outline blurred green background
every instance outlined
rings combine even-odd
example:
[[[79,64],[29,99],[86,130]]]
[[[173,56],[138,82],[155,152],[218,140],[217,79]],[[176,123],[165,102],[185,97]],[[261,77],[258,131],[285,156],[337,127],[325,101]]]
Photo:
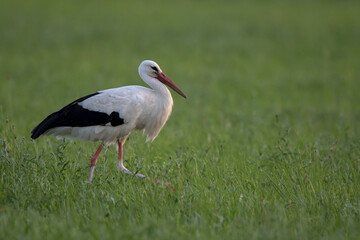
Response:
[[[113,236],[144,239],[195,238],[200,239],[212,237],[243,238],[303,239],[324,237],[328,239],[355,238],[359,232],[360,86],[360,1],[354,1],[77,1],[16,1],[2,1],[0,9],[0,89],[1,171],[0,222],[3,227],[0,236],[7,238],[39,237],[50,232],[52,237],[97,238]],[[67,145],[64,158],[70,159],[66,166],[64,178],[47,180],[52,187],[47,193],[34,191],[34,176],[51,175],[61,160],[63,143],[50,138],[41,138],[36,143],[29,139],[31,129],[50,113],[57,110],[74,99],[99,90],[127,85],[144,85],[137,73],[137,67],[143,59],[156,60],[166,74],[186,93],[188,99],[184,100],[175,93],[173,115],[157,139],[150,145],[144,145],[141,135],[133,134],[125,147],[125,154],[130,161],[137,160],[142,167],[142,172],[171,181],[178,190],[173,194],[114,172],[116,150],[111,148],[102,161],[109,162],[110,166],[97,167],[93,190],[85,184],[88,160],[95,149],[95,144],[72,142]],[[60,205],[64,198],[59,195],[60,206],[38,200],[61,191],[73,196],[74,205]],[[118,204],[98,205],[100,194],[111,195]],[[27,155],[46,165],[39,171],[27,164]],[[115,211],[122,207],[118,200],[135,204],[126,215]],[[112,220],[123,224],[127,229],[119,228],[106,218],[106,209],[112,209]],[[44,227],[29,224],[26,231],[19,230],[23,223],[32,219]],[[100,232],[93,224],[89,206],[93,206]],[[140,194],[152,192],[151,201]],[[129,187],[128,192],[122,192],[124,180]],[[192,205],[174,205],[168,202],[183,202]],[[84,197],[90,198],[88,204],[80,205]],[[72,169],[81,169],[79,175],[72,175]],[[84,212],[71,214],[82,205]],[[74,183],[74,189],[70,190],[65,185]],[[52,217],[41,212],[47,208]],[[146,206],[154,211],[138,210]],[[24,200],[31,197],[35,199],[34,203]],[[206,172],[197,173],[201,165]],[[110,181],[106,175],[108,170],[112,177]],[[240,195],[246,203],[239,203]],[[165,208],[155,207],[156,202]],[[77,197],[77,191],[85,194]]]
[[[238,1],[198,1],[194,3],[187,1],[117,2],[99,3],[95,1],[74,2],[60,1],[7,1],[2,4],[1,17],[1,101],[3,112],[23,127],[34,126],[41,118],[27,117],[24,112],[43,115],[63,105],[74,98],[97,90],[132,84],[142,84],[137,74],[137,66],[143,59],[152,59],[158,62],[173,79],[189,96],[187,104],[199,109],[193,113],[186,112],[184,121],[194,124],[199,121],[198,117],[214,111],[218,112],[215,117],[221,122],[226,114],[261,114],[260,118],[271,118],[284,110],[294,114],[294,121],[305,121],[310,116],[318,115],[322,126],[330,118],[351,117],[359,118],[359,98],[357,92],[359,72],[359,23],[357,2],[322,1],[318,2],[276,1]]]

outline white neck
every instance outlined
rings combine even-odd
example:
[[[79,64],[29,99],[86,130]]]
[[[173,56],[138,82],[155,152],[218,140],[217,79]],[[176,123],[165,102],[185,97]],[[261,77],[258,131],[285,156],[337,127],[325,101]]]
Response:
[[[162,83],[159,80],[148,75],[147,74],[139,73],[142,80],[146,83],[154,90],[155,94],[166,98],[170,98],[172,101],[172,97],[170,92],[168,88]]]
[[[168,88],[159,80],[144,73],[141,69],[142,63],[139,68],[139,74],[143,81],[149,85],[152,89],[152,95],[148,97],[151,101],[146,107],[145,115],[141,118],[139,122],[143,122],[144,128],[144,132],[147,136],[147,140],[154,140],[166,122],[169,117],[171,113],[173,104],[173,100],[170,92]]]

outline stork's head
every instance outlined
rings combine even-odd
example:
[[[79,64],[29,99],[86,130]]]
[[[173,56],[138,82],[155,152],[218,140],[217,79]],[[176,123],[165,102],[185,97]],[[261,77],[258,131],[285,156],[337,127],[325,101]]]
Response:
[[[144,60],[140,65],[138,71],[139,69],[139,72],[140,76],[145,75],[158,80],[162,83],[168,86],[180,95],[186,99],[186,95],[177,87],[173,81],[164,74],[159,66],[156,62],[149,60]]]

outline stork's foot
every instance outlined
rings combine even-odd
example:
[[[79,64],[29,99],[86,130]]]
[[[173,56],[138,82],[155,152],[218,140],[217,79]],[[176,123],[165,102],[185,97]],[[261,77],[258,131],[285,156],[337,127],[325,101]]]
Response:
[[[145,178],[146,176],[142,174],[138,173],[137,172],[136,176],[141,178]]]
[[[91,166],[89,176],[88,182],[91,183],[92,181],[94,170],[95,166]]]
[[[133,173],[125,167],[123,165],[119,164],[118,166],[118,170],[130,175],[136,175],[136,176],[141,178],[145,178],[145,175],[139,173],[135,174]]]

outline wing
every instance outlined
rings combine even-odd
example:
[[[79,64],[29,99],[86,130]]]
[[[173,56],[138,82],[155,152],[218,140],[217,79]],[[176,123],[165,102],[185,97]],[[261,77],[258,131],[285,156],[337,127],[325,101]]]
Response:
[[[144,114],[146,112],[151,108],[154,103],[153,90],[145,87],[139,86],[127,86],[125,87],[117,88],[100,91],[100,94],[80,103],[80,105],[89,110],[96,111],[100,108],[103,113],[110,114],[113,112],[118,112],[121,118],[124,119],[124,123],[130,125],[135,128],[139,128],[138,124],[139,116]]]
[[[106,95],[102,92],[95,92],[95,93],[88,95],[78,99],[67,105],[60,110],[51,114],[46,118],[37,126],[32,130],[31,138],[35,139],[50,129],[57,127],[80,127],[110,124],[112,126],[116,126],[124,124],[124,119],[120,117],[119,112],[114,111],[107,113],[102,110],[101,106],[95,109],[87,108],[82,105],[87,102],[91,104],[92,102],[96,102],[96,99],[100,97],[100,99],[106,99]],[[105,103],[104,107],[108,110],[109,108]]]

